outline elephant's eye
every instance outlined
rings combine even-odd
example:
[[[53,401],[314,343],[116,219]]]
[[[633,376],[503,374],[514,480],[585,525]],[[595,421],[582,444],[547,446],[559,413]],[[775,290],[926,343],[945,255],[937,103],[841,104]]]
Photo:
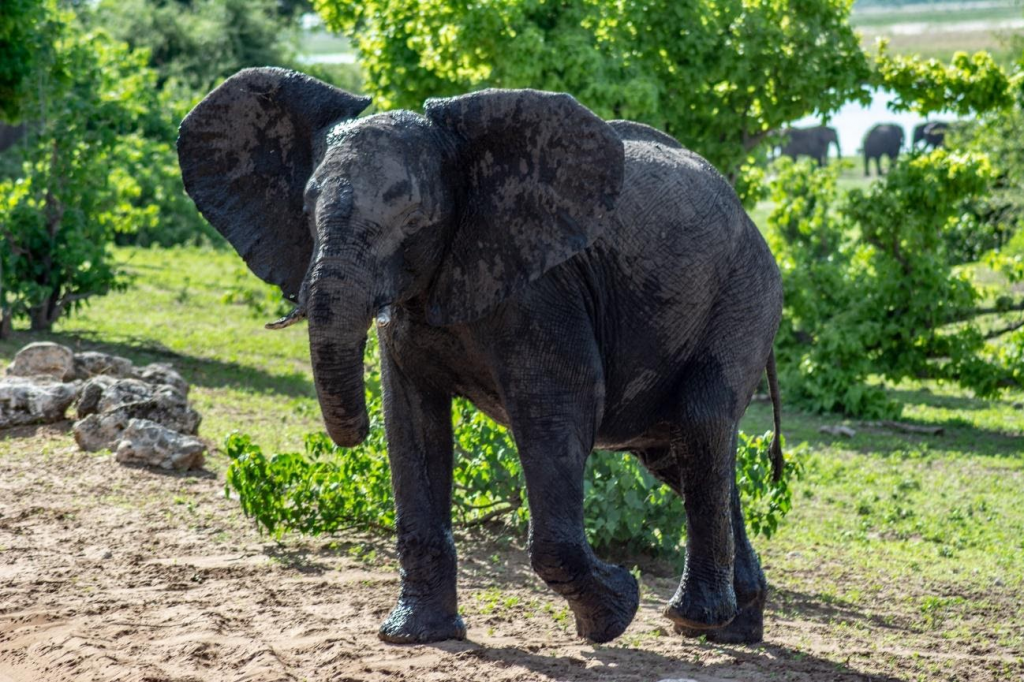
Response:
[[[410,234],[417,231],[428,223],[428,219],[425,213],[419,208],[415,208],[407,214],[404,218],[401,229],[404,234]]]

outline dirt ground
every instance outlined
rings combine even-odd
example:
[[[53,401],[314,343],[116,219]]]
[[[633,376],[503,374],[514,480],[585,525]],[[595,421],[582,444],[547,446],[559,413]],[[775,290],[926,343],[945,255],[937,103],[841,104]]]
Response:
[[[951,651],[939,638],[915,633],[902,648],[877,648],[876,628],[899,627],[899,614],[866,628],[835,628],[841,610],[800,598],[792,589],[773,587],[765,643],[756,647],[714,645],[675,637],[659,612],[675,587],[675,578],[645,576],[641,612],[624,636],[608,646],[589,645],[575,638],[571,615],[531,572],[521,547],[500,537],[461,539],[460,594],[470,639],[428,646],[398,646],[381,643],[374,633],[397,596],[399,578],[389,540],[357,538],[277,543],[261,538],[224,494],[222,477],[207,473],[183,475],[120,467],[107,457],[79,453],[64,426],[22,431],[0,461],[0,682],[98,681],[457,680],[461,682],[519,680],[606,680],[611,681],[712,680],[1024,679],[1020,660],[1001,651]]]

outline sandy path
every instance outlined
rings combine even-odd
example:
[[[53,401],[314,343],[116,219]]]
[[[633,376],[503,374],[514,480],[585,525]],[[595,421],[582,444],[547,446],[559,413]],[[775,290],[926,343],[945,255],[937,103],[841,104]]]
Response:
[[[485,681],[564,680],[658,681],[663,679],[718,680],[837,680],[900,679],[905,662],[926,660],[960,679],[998,679],[985,671],[1013,661],[945,653],[928,644],[882,655],[872,651],[871,636],[836,637],[816,610],[773,609],[767,642],[757,648],[716,646],[670,636],[659,612],[676,583],[673,577],[646,578],[641,612],[626,634],[610,646],[591,646],[576,639],[568,612],[530,572],[524,553],[500,539],[461,541],[460,592],[471,640],[428,646],[394,646],[380,643],[374,634],[397,594],[398,576],[388,542],[367,538],[276,545],[262,540],[223,495],[222,482],[214,475],[180,476],[120,467],[107,458],[78,453],[67,435],[57,429],[20,440],[0,458],[0,682],[361,680]]]

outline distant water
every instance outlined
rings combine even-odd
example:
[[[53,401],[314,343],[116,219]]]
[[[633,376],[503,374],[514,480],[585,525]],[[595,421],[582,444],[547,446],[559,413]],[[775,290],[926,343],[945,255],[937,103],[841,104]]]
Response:
[[[900,125],[905,129],[906,146],[910,145],[913,139],[913,128],[927,119],[916,113],[910,112],[895,113],[888,109],[887,104],[895,99],[895,95],[888,91],[875,91],[871,105],[866,107],[857,102],[848,103],[826,123],[836,129],[843,154],[847,156],[858,155],[862,147],[862,141],[868,130],[878,123],[892,123]],[[807,127],[821,124],[821,117],[809,116],[794,122],[793,127]],[[928,117],[928,121],[952,121],[958,118],[952,114],[936,114]]]

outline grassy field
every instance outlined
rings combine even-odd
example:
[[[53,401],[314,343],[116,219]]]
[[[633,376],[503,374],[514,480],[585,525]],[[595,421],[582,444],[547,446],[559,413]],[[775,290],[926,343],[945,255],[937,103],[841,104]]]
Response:
[[[807,474],[796,486],[795,509],[772,541],[757,540],[773,589],[769,619],[785,637],[792,662],[811,656],[850,674],[886,674],[891,679],[1010,679],[1024,675],[1024,612],[1018,607],[1024,568],[1024,393],[1010,393],[998,400],[984,401],[945,386],[913,383],[889,389],[905,406],[905,418],[913,423],[943,426],[942,435],[909,435],[875,425],[848,422],[858,432],[851,440],[822,434],[818,428],[843,421],[786,410],[783,420],[791,456],[803,459]],[[130,290],[94,300],[81,314],[60,323],[55,334],[43,337],[20,332],[0,345],[0,360],[7,361],[22,344],[45,337],[78,348],[111,351],[140,362],[173,362],[194,385],[192,399],[205,418],[199,434],[215,445],[234,429],[247,431],[268,450],[299,449],[302,434],[320,427],[320,418],[310,374],[304,326],[270,333],[247,306],[228,302],[246,291],[258,295],[264,290],[233,253],[198,249],[118,249],[117,257],[133,280]],[[0,462],[28,456],[33,441],[0,436]],[[755,402],[742,425],[747,432],[764,432],[771,424],[769,406]],[[227,462],[215,452],[207,467],[220,476]],[[635,634],[621,645],[645,649],[651,642]],[[156,496],[151,504],[173,510],[176,498]],[[213,504],[202,495],[189,504]],[[240,523],[239,511],[225,511]],[[512,552],[525,538],[513,538]]]
[[[851,23],[858,28],[879,27],[887,27],[897,23],[952,24],[966,22],[999,22],[1021,18],[1024,7],[1019,3],[1008,2],[1002,5],[974,7],[965,4],[953,5],[941,5],[937,8],[926,5],[919,5],[887,10],[877,9],[862,11],[855,9],[852,15]]]
[[[1014,36],[1019,41],[1024,32],[1019,22],[1024,16],[1024,7],[1019,3],[1008,3],[1004,5],[975,8],[963,5],[944,5],[933,7],[920,5],[908,8],[895,8],[889,11],[876,8],[870,11],[854,11],[850,21],[861,33],[865,47],[872,48],[878,39],[884,38],[888,41],[890,51],[897,54],[913,54],[948,62],[956,51],[972,53],[983,50],[989,51],[1000,64],[1009,65],[1020,57],[1020,46],[1012,47]]]

